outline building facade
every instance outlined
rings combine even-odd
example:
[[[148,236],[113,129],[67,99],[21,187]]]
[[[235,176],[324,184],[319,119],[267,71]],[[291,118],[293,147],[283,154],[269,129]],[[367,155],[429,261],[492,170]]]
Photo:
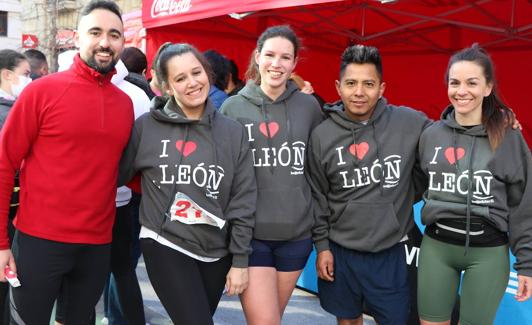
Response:
[[[2,0],[0,3],[0,49],[10,49],[19,50],[22,46],[21,36],[22,36],[21,29],[21,14],[22,8],[19,0]]]
[[[21,33],[35,35],[39,42],[38,50],[40,50],[47,55],[51,71],[56,71],[57,67],[57,56],[60,52],[74,47],[73,39],[79,16],[79,10],[91,0],[20,0],[19,5],[21,8],[20,18],[21,22]],[[115,2],[121,7],[123,14],[141,10],[142,0],[120,0]],[[21,43],[19,34],[18,38],[19,48]],[[19,2],[14,0],[6,0],[13,2]]]

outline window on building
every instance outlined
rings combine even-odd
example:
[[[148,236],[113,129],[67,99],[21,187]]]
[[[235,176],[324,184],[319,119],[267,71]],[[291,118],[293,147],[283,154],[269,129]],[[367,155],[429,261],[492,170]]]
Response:
[[[7,36],[7,12],[3,11],[0,11],[0,36]]]

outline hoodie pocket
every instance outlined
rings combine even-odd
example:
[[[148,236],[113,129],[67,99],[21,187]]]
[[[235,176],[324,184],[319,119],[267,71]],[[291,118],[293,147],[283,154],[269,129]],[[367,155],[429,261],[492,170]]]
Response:
[[[390,246],[390,242],[396,241],[400,227],[394,209],[393,204],[388,202],[373,203],[367,202],[349,202],[343,212],[335,222],[331,224],[331,239],[339,244],[348,248],[361,251],[376,252],[381,250]]]
[[[313,222],[313,217],[310,213],[310,203],[305,197],[301,188],[295,187],[296,188],[278,189],[260,189],[257,202],[256,217],[256,221],[254,233],[255,238],[266,240],[289,240],[298,239],[311,229]]]
[[[215,226],[204,224],[187,224],[176,221],[171,221],[167,216],[162,226],[162,230],[161,235],[168,240],[194,253],[202,256],[217,257],[225,255],[225,253],[220,256],[220,252],[227,250],[228,244],[228,238],[227,233],[229,224],[227,224],[221,229]],[[217,208],[212,208],[208,211],[219,217],[223,216],[221,209]]]

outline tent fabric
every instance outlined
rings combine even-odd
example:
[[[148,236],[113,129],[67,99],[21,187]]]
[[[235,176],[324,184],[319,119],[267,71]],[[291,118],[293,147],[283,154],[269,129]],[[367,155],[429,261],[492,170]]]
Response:
[[[335,101],[338,97],[333,83],[338,77],[340,55],[347,45],[360,44],[377,46],[383,55],[384,79],[387,85],[385,95],[392,103],[409,106],[425,111],[431,118],[438,118],[441,111],[448,102],[443,78],[449,56],[458,50],[477,42],[489,51],[496,65],[501,95],[516,113],[523,126],[528,143],[532,145],[532,110],[528,109],[528,99],[523,94],[526,86],[532,83],[532,2],[527,0],[434,0],[374,1],[327,1],[263,0],[241,1],[190,0],[149,0],[143,2],[143,23],[147,30],[147,55],[151,60],[159,45],[167,41],[191,43],[201,50],[215,49],[237,63],[242,75],[248,65],[258,35],[269,26],[288,23],[302,39],[304,48],[300,53],[296,72],[311,83],[318,94],[328,101]],[[188,3],[188,11],[170,16],[171,8],[181,8]],[[152,17],[153,7],[168,14]]]
[[[294,6],[299,6],[318,3],[334,2],[342,0],[259,0],[235,1],[190,0],[154,0],[152,1],[144,2],[143,8],[144,26],[148,28],[180,23],[214,17],[235,13],[236,14],[268,9],[283,8]]]

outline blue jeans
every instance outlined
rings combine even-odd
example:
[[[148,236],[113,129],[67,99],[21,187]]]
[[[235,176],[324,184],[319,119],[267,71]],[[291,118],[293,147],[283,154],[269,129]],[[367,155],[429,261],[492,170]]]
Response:
[[[129,229],[119,229],[122,231],[131,230],[129,251],[131,255],[131,267],[134,271],[137,267],[138,261],[140,257],[140,253],[139,234],[140,230],[139,215],[140,195],[133,193],[133,196],[127,207],[127,212],[122,215],[117,213],[117,218],[128,218],[130,222],[126,223]],[[109,320],[109,325],[129,325],[124,316],[121,305],[117,286],[115,276],[111,273],[104,291],[104,309],[105,315]],[[111,252],[118,254],[122,254],[127,253],[124,249],[120,250],[116,249]],[[116,236],[113,232],[113,238],[123,238]],[[138,280],[136,284],[138,285]]]

